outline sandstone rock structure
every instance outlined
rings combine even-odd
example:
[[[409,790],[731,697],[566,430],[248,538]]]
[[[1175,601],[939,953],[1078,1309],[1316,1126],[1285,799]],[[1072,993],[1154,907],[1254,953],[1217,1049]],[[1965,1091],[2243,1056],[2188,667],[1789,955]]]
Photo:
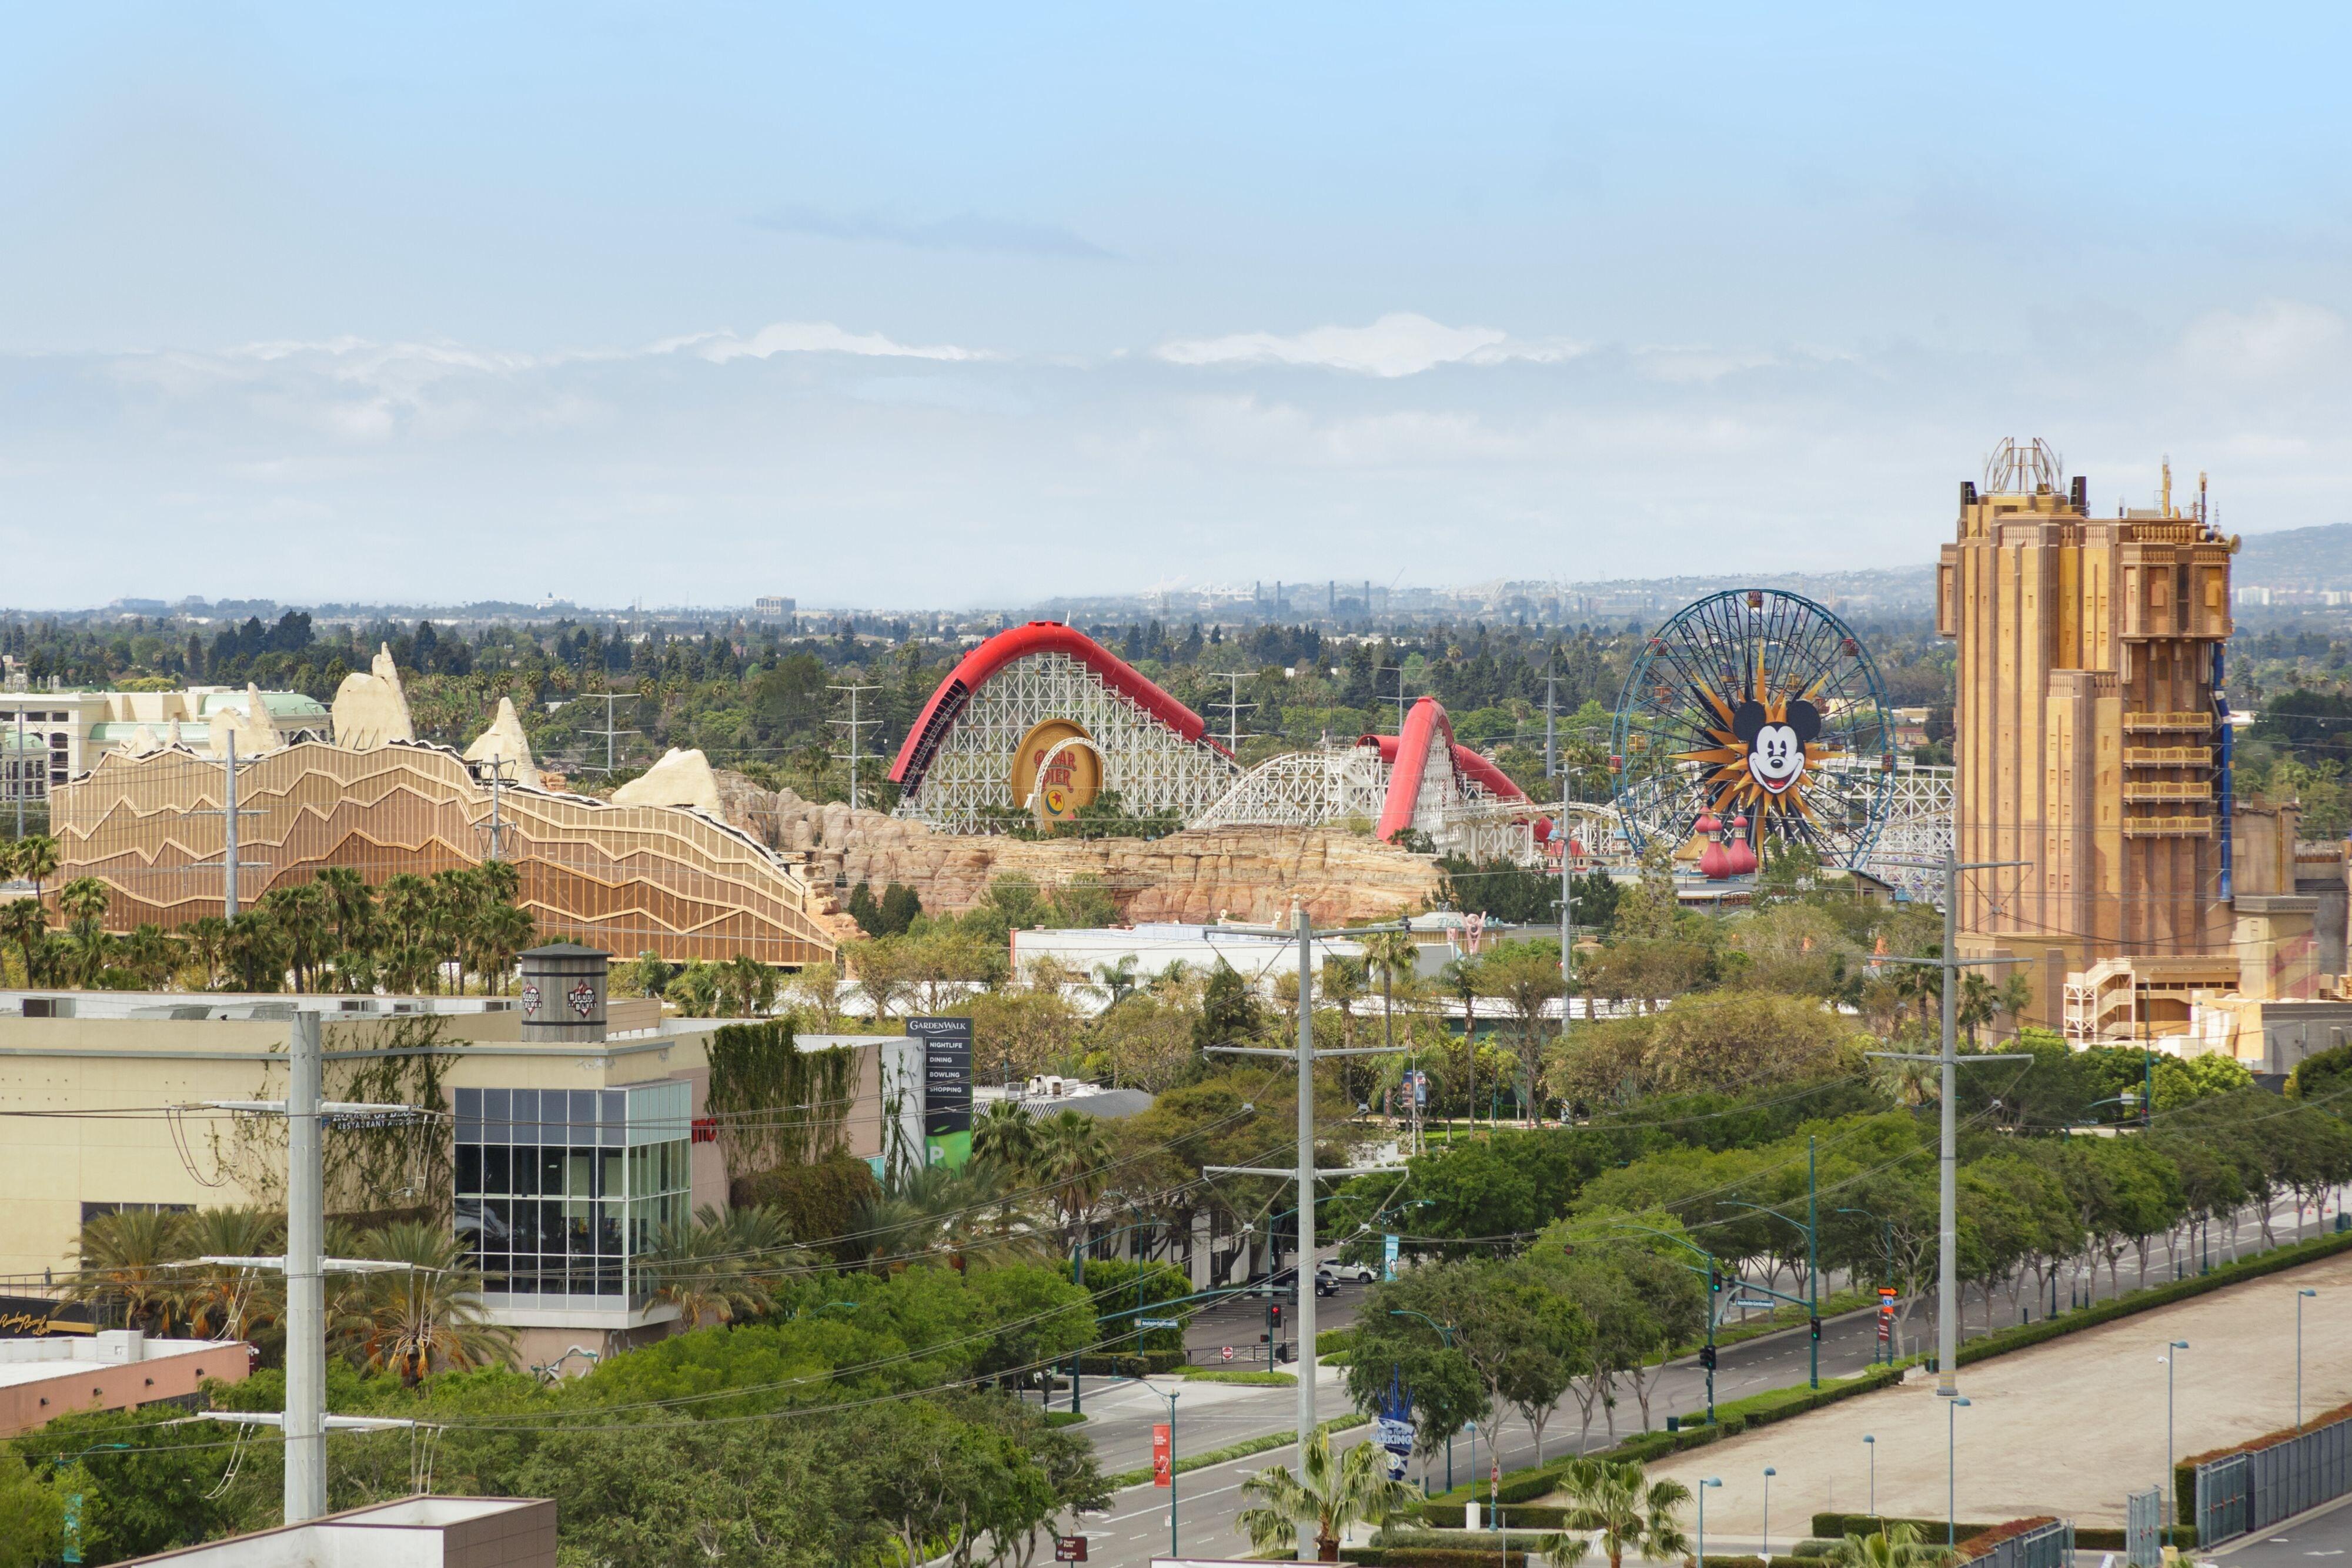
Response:
[[[496,759],[507,782],[534,789],[541,787],[541,778],[534,764],[530,745],[510,697],[501,696],[493,722],[466,749],[462,756],[468,763],[482,763]]]
[[[255,685],[248,684],[245,710],[241,712],[225,704],[213,708],[209,714],[213,755],[226,757],[228,734],[235,734],[237,755],[242,758],[257,757],[279,747],[285,742],[260,693]]]
[[[719,789],[706,755],[698,749],[682,750],[673,747],[643,775],[614,790],[611,798],[615,804],[635,806],[677,806],[699,810],[715,818],[722,816]]]
[[[1294,896],[1303,897],[1318,923],[1378,917],[1422,907],[1436,890],[1437,873],[1431,861],[1342,829],[1254,827],[1191,830],[1156,840],[1028,841],[942,833],[919,823],[839,803],[812,804],[790,791],[767,791],[741,774],[717,774],[718,815],[804,864],[806,879],[816,886],[899,882],[914,889],[929,913],[959,913],[979,903],[994,877],[1020,873],[1050,889],[1082,874],[1099,877],[1129,922],[1283,919]]]
[[[396,741],[412,741],[416,737],[395,664],[386,646],[382,643],[367,674],[353,673],[341,681],[332,705],[332,724],[336,743],[351,750],[368,750]]]

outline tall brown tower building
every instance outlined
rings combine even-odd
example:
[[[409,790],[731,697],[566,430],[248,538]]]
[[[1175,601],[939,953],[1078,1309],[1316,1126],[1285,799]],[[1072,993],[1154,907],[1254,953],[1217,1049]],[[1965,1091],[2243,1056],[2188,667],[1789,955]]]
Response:
[[[2230,561],[2234,547],[2206,524],[2201,495],[2187,514],[2172,502],[2169,470],[2158,507],[2093,517],[2084,477],[2067,483],[2054,454],[2037,442],[2005,442],[1988,463],[1982,484],[1962,483],[1957,542],[1942,547],[1937,591],[1938,632],[1957,640],[1955,842],[1961,861],[2026,861],[2024,867],[1963,876],[1957,920],[1968,951],[2027,956],[2038,1015],[2054,1024],[2063,975],[2109,956],[2224,954],[2231,948],[2226,743],[2219,697],[2221,645],[2231,633]]]

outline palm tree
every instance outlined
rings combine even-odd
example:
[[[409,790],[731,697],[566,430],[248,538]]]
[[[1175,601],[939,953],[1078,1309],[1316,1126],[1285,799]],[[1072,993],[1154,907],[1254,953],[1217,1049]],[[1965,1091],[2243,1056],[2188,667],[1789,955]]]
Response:
[[[14,875],[33,882],[35,900],[39,900],[46,879],[55,874],[62,862],[58,841],[49,834],[28,834],[16,841],[10,855],[11,870]]]
[[[224,944],[224,960],[244,990],[250,991],[277,991],[283,979],[286,961],[281,933],[268,915],[257,910],[241,912],[227,923]]]
[[[465,1243],[433,1224],[402,1220],[368,1233],[358,1240],[359,1256],[411,1265],[404,1270],[359,1275],[338,1294],[329,1310],[330,1333],[367,1370],[394,1370],[412,1387],[437,1364],[465,1369],[512,1362],[514,1331],[492,1321],[481,1296],[481,1280]]]
[[[19,898],[0,904],[0,937],[19,946],[24,968],[23,983],[28,987],[38,985],[43,967],[38,959],[47,938],[47,910],[38,900]]]
[[[1024,1200],[1028,1196],[999,1165],[974,1160],[958,1171],[945,1166],[917,1166],[903,1170],[887,1191],[866,1201],[856,1225],[871,1266],[884,1272],[914,1258],[941,1253],[960,1270],[977,1263],[1048,1263],[1045,1228]]]
[[[1832,1546],[1825,1560],[1836,1568],[1936,1568],[1953,1560],[1955,1554],[1945,1547],[1923,1544],[1921,1527],[1913,1521],[1884,1521],[1875,1534],[1850,1533]]]
[[[1077,1110],[1066,1108],[1037,1124],[1036,1146],[1029,1174],[1045,1186],[1074,1248],[1077,1243],[1081,1228],[1106,1186],[1109,1147],[1101,1123]]]
[[[59,912],[65,918],[73,946],[70,954],[76,985],[86,988],[95,986],[110,955],[110,943],[102,926],[110,903],[108,886],[97,877],[80,877],[68,883],[60,890],[58,901]]]
[[[1024,1105],[1015,1100],[1000,1100],[985,1107],[974,1117],[971,1132],[971,1153],[974,1160],[991,1163],[1015,1176],[1030,1168],[1037,1149],[1037,1124]]]
[[[502,995],[518,955],[536,939],[536,922],[529,912],[510,903],[498,902],[488,905],[479,913],[476,938],[477,952],[486,983],[495,972],[497,990]]]
[[[393,925],[394,946],[407,947],[415,944],[430,915],[433,903],[431,888],[424,878],[413,873],[398,873],[386,879],[381,893],[381,908],[384,918]]]
[[[142,923],[120,946],[124,962],[142,984],[152,988],[162,988],[169,984],[183,956],[183,944],[153,923]]]
[[[1317,1430],[1303,1449],[1300,1477],[1283,1467],[1271,1467],[1242,1483],[1242,1495],[1257,1502],[1241,1512],[1236,1522],[1258,1554],[1296,1548],[1300,1522],[1313,1521],[1318,1561],[1338,1562],[1343,1535],[1353,1525],[1365,1522],[1378,1528],[1419,1506],[1413,1488],[1387,1475],[1388,1452],[1377,1444],[1360,1442],[1335,1461],[1328,1432]]]
[[[665,1226],[652,1249],[639,1260],[656,1298],[679,1306],[688,1329],[772,1311],[779,1272],[813,1262],[811,1255],[791,1245],[789,1226],[781,1212],[766,1207],[728,1210],[704,1204],[691,1220]]]
[[[1139,961],[1134,954],[1124,955],[1116,964],[1097,965],[1094,970],[1094,988],[1108,997],[1107,1012],[1114,1010],[1125,1000],[1138,991],[1140,984],[1138,972]]]
[[[335,929],[335,946],[347,951],[362,949],[370,940],[375,912],[375,899],[362,873],[354,867],[331,866],[319,872],[316,883],[324,890]]]
[[[310,988],[317,968],[326,953],[331,934],[331,907],[327,892],[316,883],[272,888],[262,899],[262,907],[275,924],[292,973],[297,993]]]
[[[187,1256],[185,1213],[142,1207],[127,1207],[92,1218],[83,1226],[79,1247],[79,1271],[68,1294],[74,1300],[121,1305],[126,1326],[168,1331],[175,1322],[180,1281],[167,1266]]]
[[[226,946],[228,928],[226,921],[222,916],[206,915],[189,921],[181,931],[189,959],[201,967],[204,973],[204,989],[212,989],[218,984],[222,964]]]
[[[1688,1544],[1675,1517],[1693,1495],[1685,1484],[1672,1479],[1648,1480],[1639,1463],[1579,1458],[1563,1472],[1561,1489],[1567,1499],[1564,1521],[1569,1530],[1548,1538],[1541,1549],[1557,1568],[1579,1563],[1597,1544],[1607,1556],[1611,1568],[1620,1568],[1628,1551],[1654,1561],[1669,1561],[1684,1557]]]
[[[187,1270],[178,1287],[178,1298],[191,1329],[227,1340],[244,1340],[255,1330],[281,1319],[284,1305],[282,1275],[273,1270],[253,1270],[217,1265]],[[186,1218],[181,1241],[194,1257],[248,1257],[274,1255],[284,1251],[284,1222],[281,1214],[256,1207],[227,1207],[201,1210]]]
[[[778,985],[776,971],[747,954],[738,954],[719,965],[719,985],[731,1010],[746,1016],[759,1016],[773,1007]]]

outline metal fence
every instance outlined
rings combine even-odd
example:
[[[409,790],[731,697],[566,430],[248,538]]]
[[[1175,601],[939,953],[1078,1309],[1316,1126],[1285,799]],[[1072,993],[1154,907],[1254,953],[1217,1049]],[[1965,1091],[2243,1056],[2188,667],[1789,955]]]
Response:
[[[2126,1561],[2130,1568],[2158,1568],[2161,1562],[2163,1500],[2162,1490],[2153,1488],[2127,1495]]]
[[[2231,1455],[2195,1469],[2195,1505],[2199,1543],[2209,1546],[2272,1527],[2294,1515],[2352,1492],[2352,1420],[2340,1421],[2263,1448]]]
[[[1968,1560],[1967,1568],[2071,1568],[2074,1548],[2073,1521],[2060,1520],[2000,1542],[1984,1553]]]

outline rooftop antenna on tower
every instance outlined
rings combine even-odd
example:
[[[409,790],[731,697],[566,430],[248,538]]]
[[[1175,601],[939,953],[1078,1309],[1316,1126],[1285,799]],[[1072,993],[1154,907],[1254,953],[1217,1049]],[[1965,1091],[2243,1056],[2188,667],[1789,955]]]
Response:
[[[2065,485],[2063,459],[2044,440],[2038,437],[2023,442],[2011,436],[2002,440],[1988,458],[1984,466],[1982,488],[1987,495],[2028,495],[2062,490]]]

